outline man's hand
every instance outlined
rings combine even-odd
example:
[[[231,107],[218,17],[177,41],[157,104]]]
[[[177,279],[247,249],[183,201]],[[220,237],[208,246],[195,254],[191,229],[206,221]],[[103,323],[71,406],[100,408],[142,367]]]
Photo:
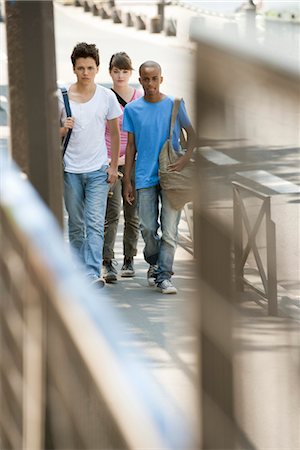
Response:
[[[72,117],[67,117],[64,122],[64,124],[63,124],[66,131],[66,134],[68,130],[73,128],[74,124],[74,118]]]
[[[112,168],[110,165],[107,170],[108,178],[107,177],[107,182],[112,185],[117,181],[118,177],[118,172],[117,168]]]
[[[128,182],[125,181],[124,184],[124,190],[123,194],[126,201],[131,205],[133,204],[135,198],[134,196],[133,189],[132,185],[130,181]]]
[[[179,172],[185,167],[189,160],[189,158],[186,154],[181,156],[173,163],[167,166],[167,170],[170,172],[176,171]]]

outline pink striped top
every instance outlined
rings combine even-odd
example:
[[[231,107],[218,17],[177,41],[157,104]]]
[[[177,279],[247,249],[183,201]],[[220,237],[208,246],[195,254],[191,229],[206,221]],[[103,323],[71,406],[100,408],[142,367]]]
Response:
[[[120,132],[120,157],[125,155],[125,153],[127,142],[127,132],[122,131],[123,115],[118,117],[119,128]],[[106,126],[105,135],[105,140],[107,148],[108,153],[108,157],[111,158],[111,147],[109,130],[108,126]],[[131,102],[143,96],[143,94],[141,91],[134,89],[133,95],[130,101]],[[120,105],[120,106],[123,112],[124,108],[121,104]]]

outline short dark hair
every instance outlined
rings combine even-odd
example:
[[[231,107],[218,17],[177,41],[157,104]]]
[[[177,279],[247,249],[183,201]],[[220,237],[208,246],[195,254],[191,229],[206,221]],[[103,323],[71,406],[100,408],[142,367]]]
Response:
[[[111,71],[113,67],[115,67],[121,70],[133,70],[132,66],[132,62],[130,58],[126,52],[120,52],[113,54],[110,60],[109,65],[109,71]]]
[[[146,67],[154,67],[158,69],[161,75],[161,68],[160,64],[154,61],[147,61],[142,64],[141,65],[139,68],[139,74],[141,77],[141,71]]]
[[[84,42],[81,42],[76,45],[73,50],[71,56],[71,62],[72,60],[73,67],[75,67],[76,61],[79,58],[86,58],[90,57],[94,59],[97,66],[98,67],[100,63],[99,52],[95,44],[88,44]]]

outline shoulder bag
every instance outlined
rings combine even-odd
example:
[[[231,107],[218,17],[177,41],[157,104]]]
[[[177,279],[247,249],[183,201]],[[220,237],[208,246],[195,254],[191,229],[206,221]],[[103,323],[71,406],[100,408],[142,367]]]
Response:
[[[169,137],[164,144],[160,153],[159,160],[159,175],[161,188],[166,191],[167,197],[172,207],[177,210],[182,209],[186,203],[192,201],[193,195],[193,181],[195,174],[195,164],[191,159],[184,168],[180,172],[176,171],[168,171],[168,165],[174,163],[182,154],[182,152],[177,152],[173,149],[172,140],[174,127],[180,105],[181,99],[175,99],[172,111],[170,127]]]

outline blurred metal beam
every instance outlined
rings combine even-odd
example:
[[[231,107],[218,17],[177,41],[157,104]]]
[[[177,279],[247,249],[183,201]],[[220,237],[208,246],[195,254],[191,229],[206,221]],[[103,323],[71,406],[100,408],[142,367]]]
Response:
[[[58,126],[58,112],[56,95],[56,72],[54,34],[53,6],[52,1],[5,1],[8,62],[8,76],[9,82],[11,142],[12,156],[19,166],[26,174],[43,199],[55,215],[62,226],[62,175]]]
[[[231,284],[232,277],[231,270],[231,242],[230,233],[206,211],[198,212],[195,217],[195,230],[199,238],[196,242],[199,247],[194,251],[198,256],[197,264],[200,281],[199,297],[200,311],[200,327],[199,331],[200,345],[200,362],[199,360],[201,387],[200,399],[202,422],[201,420],[202,440],[201,449],[226,449],[231,450],[235,449],[236,433],[236,426],[234,416],[233,376],[232,357],[232,340],[233,300]]]

